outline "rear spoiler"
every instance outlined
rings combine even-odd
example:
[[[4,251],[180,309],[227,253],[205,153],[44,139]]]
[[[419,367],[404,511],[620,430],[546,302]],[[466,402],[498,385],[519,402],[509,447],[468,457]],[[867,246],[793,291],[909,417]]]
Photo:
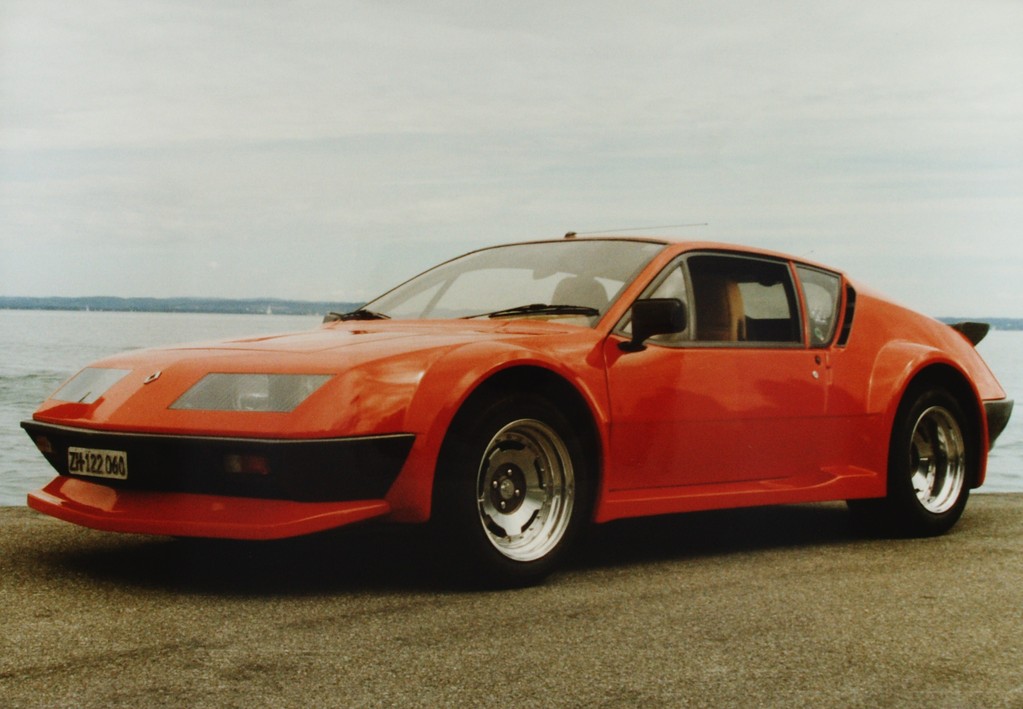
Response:
[[[950,325],[950,327],[960,333],[976,347],[985,337],[988,333],[990,329],[990,324],[981,322],[960,322]]]

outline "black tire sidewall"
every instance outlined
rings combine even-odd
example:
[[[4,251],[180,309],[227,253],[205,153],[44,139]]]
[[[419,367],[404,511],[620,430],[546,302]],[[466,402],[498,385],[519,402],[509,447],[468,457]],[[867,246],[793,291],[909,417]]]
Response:
[[[534,584],[555,569],[585,524],[591,509],[592,485],[589,466],[574,424],[548,398],[532,393],[514,393],[504,395],[480,405],[470,407],[457,418],[448,434],[438,465],[433,517],[444,539],[447,565],[467,581],[489,585],[512,586]],[[526,562],[510,559],[497,550],[487,537],[479,518],[476,499],[477,478],[484,454],[491,440],[508,423],[523,419],[531,419],[543,422],[552,428],[562,440],[572,464],[574,479],[574,500],[569,523],[559,543],[542,558]]]
[[[969,495],[970,484],[974,477],[973,464],[974,456],[975,434],[968,425],[961,405],[948,391],[938,387],[922,387],[908,392],[898,410],[894,423],[888,458],[887,509],[890,523],[896,531],[908,536],[934,536],[948,531],[958,520],[964,511]],[[917,496],[912,484],[911,472],[907,460],[915,426],[922,413],[934,406],[941,407],[950,413],[957,423],[964,441],[967,467],[966,477],[957,500],[951,508],[942,513],[934,513],[924,508]]]

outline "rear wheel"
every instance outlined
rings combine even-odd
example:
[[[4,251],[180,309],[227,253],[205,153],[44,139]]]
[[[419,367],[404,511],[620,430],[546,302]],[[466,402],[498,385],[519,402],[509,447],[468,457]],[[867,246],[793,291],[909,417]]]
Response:
[[[931,536],[945,533],[958,521],[968,501],[974,438],[958,401],[942,388],[926,388],[908,393],[899,409],[895,422],[890,446],[888,466],[888,494],[884,500],[851,502],[849,507],[864,521],[870,521],[907,536]]]
[[[590,486],[579,439],[573,424],[546,398],[529,394],[508,395],[459,419],[446,442],[434,501],[436,513],[454,563],[472,579],[505,585],[519,585],[535,582],[554,569],[588,515]]]

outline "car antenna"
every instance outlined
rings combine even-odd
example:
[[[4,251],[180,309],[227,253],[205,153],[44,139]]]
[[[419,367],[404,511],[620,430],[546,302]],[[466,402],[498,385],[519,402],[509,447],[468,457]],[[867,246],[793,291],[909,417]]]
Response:
[[[639,227],[633,227],[613,229],[605,229],[594,231],[581,232],[569,231],[564,236],[565,239],[572,239],[579,235],[617,234],[618,233],[640,231],[650,231],[660,229],[668,229],[694,227],[708,226],[710,223],[705,222],[701,223],[693,223]]]

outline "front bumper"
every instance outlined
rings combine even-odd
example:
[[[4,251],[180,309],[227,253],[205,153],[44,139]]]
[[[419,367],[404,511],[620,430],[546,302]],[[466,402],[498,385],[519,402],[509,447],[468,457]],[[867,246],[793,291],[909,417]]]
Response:
[[[1014,404],[1013,400],[1009,399],[1001,399],[1003,400],[985,401],[984,406],[988,425],[989,447],[993,447],[996,440],[1006,427],[1011,415]]]
[[[384,498],[402,468],[414,441],[412,434],[326,439],[265,439],[130,433],[93,430],[25,420],[22,424],[39,449],[59,474],[117,490],[200,494],[306,502],[334,502]],[[69,451],[72,447],[92,450],[124,452],[127,463],[127,478],[123,480],[74,475],[69,470]],[[230,461],[259,460],[254,470],[234,470]]]

